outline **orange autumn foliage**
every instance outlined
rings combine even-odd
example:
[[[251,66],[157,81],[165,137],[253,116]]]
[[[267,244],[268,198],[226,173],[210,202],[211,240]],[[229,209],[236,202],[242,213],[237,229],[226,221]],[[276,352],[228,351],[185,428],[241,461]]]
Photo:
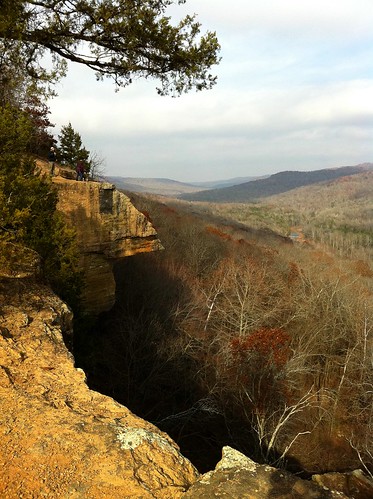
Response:
[[[283,330],[279,328],[260,328],[260,329],[243,338],[236,337],[231,340],[231,348],[233,355],[242,359],[252,354],[259,354],[264,364],[268,364],[273,363],[279,369],[283,368],[289,358],[290,352],[289,343],[290,345],[290,336]]]
[[[224,240],[232,240],[232,238],[230,235],[215,227],[209,226],[206,227],[206,232],[210,234],[212,234]]]

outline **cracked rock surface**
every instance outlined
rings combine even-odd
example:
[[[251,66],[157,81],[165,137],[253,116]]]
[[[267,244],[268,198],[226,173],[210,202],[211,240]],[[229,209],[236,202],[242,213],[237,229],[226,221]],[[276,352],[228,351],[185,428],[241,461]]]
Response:
[[[83,370],[74,368],[74,359],[65,346],[62,334],[67,335],[71,332],[72,315],[68,307],[52,293],[50,289],[30,279],[1,279],[0,285],[0,498],[88,498],[92,499],[117,498],[178,498],[196,480],[198,473],[189,461],[181,455],[177,446],[168,436],[149,423],[135,416],[127,409],[110,398],[88,389]]]

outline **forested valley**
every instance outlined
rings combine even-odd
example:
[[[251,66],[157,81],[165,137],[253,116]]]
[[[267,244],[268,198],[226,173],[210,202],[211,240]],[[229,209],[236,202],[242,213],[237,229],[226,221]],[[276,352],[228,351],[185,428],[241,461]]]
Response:
[[[369,239],[358,239],[351,215],[345,209],[350,228],[340,232],[333,221],[342,209],[338,194],[334,196],[335,212],[327,211],[313,195],[323,193],[324,187],[316,186],[310,192],[292,193],[292,204],[280,197],[264,204],[246,205],[193,203],[152,196],[129,194],[136,207],[150,218],[165,249],[156,253],[138,255],[116,264],[117,298],[114,309],[102,315],[96,325],[75,335],[74,353],[77,362],[87,373],[90,387],[113,397],[172,436],[200,471],[210,470],[220,458],[222,445],[230,445],[256,460],[305,474],[330,470],[344,471],[358,467],[372,475],[373,404],[372,335],[373,316],[371,255]],[[300,238],[292,238],[293,225],[306,222]],[[370,232],[368,219],[362,231]],[[346,189],[348,180],[336,184]],[[320,208],[318,217],[314,204]]]

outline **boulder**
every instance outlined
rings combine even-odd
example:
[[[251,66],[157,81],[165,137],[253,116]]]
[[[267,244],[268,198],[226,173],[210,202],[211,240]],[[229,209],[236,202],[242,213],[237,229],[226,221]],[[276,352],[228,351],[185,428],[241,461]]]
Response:
[[[321,486],[341,492],[350,498],[357,499],[373,499],[373,479],[367,476],[360,470],[356,470],[346,473],[341,473],[333,472],[322,474],[313,475],[312,480]]]
[[[303,480],[283,470],[277,469],[267,465],[258,464],[239,452],[229,447],[223,447],[222,458],[216,466],[215,470],[202,475],[184,495],[185,498],[202,499],[212,499],[218,497],[226,497],[232,499],[268,499],[272,498],[281,499],[342,499],[348,497],[340,492],[334,492],[311,481]]]

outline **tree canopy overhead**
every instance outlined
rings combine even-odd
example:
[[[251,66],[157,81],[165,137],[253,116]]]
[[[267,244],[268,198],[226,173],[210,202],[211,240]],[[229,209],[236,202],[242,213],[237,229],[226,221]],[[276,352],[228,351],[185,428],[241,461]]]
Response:
[[[173,4],[185,4],[184,0],[2,0],[0,10],[0,36],[3,54],[23,67],[33,79],[52,79],[64,73],[64,64],[68,61],[80,63],[94,70],[98,79],[107,77],[113,79],[117,87],[127,86],[136,78],[153,78],[161,84],[156,88],[160,95],[177,95],[192,89],[201,90],[211,88],[216,82],[216,77],[209,72],[212,66],[219,63],[220,47],[215,32],[207,32],[203,37],[200,33],[201,24],[196,21],[196,15],[188,15],[176,24],[172,23],[171,17],[166,15],[167,8]],[[47,74],[43,57],[49,53],[52,57],[54,69]],[[1,63],[8,60],[3,55]]]

